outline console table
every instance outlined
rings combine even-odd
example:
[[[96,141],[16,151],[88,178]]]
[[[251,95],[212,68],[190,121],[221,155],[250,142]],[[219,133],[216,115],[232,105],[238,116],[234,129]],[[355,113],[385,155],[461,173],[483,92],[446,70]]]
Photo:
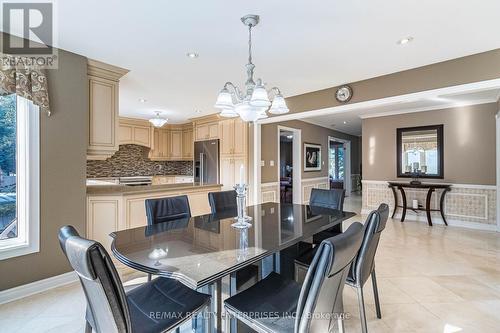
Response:
[[[407,182],[387,182],[392,191],[394,196],[394,200],[395,204],[392,216],[393,219],[398,207],[403,209],[401,218],[401,222],[404,222],[406,215],[406,210],[409,209],[416,211],[417,210],[426,212],[427,219],[429,226],[432,226],[431,211],[439,211],[445,224],[448,225],[444,213],[444,206],[445,196],[447,192],[451,190],[451,185],[447,184],[426,183],[416,184],[414,185]],[[425,208],[413,208],[407,206],[407,201],[405,192],[405,188],[423,189],[427,189],[426,203]],[[439,209],[431,209],[430,206],[431,202],[432,194],[437,189],[443,189],[440,199]],[[400,191],[402,199],[402,205],[399,205],[397,193],[396,188]]]

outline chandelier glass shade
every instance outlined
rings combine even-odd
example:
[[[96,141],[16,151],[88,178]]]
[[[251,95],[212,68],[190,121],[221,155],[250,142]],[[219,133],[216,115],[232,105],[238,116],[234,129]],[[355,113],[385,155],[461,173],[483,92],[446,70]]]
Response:
[[[153,118],[149,119],[149,121],[154,127],[159,128],[165,125],[168,121],[167,119],[163,118],[160,116],[160,112],[155,112],[156,116]]]
[[[251,32],[253,27],[259,23],[259,16],[255,15],[247,15],[240,19],[249,28],[249,41],[248,39],[249,51],[248,63],[246,66],[247,76],[247,80],[245,84],[245,91],[243,92],[235,85],[231,82],[227,82],[219,93],[214,107],[221,110],[220,116],[225,117],[239,117],[246,122],[253,122],[268,117],[267,112],[274,114],[283,114],[289,112],[286,102],[278,88],[274,87],[268,91],[260,78],[255,83],[253,75],[255,66],[252,62],[252,47]],[[273,100],[270,99],[270,93],[274,96]]]

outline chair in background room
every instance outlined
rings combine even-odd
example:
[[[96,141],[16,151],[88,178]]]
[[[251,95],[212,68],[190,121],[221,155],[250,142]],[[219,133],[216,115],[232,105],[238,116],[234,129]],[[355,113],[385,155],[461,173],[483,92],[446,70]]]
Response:
[[[343,290],[350,266],[360,247],[363,235],[363,225],[359,223],[354,223],[342,234],[323,241],[319,246],[306,278],[302,286],[293,280],[284,277],[274,272],[247,290],[229,298],[225,301],[226,317],[226,332],[230,333],[231,322],[227,319],[232,317],[241,321],[256,331],[265,333],[278,332],[282,333],[291,332],[317,333],[331,332],[333,327],[332,317],[325,314],[343,314]],[[340,315],[337,322],[339,331],[343,332],[343,319]],[[272,316],[268,316],[271,311]]]
[[[147,332],[151,333],[167,332],[178,329],[180,325],[192,319],[209,306],[211,296],[192,290],[176,280],[165,278],[159,278],[141,285],[125,293],[125,291],[115,267],[108,253],[100,243],[80,237],[77,231],[71,226],[65,226],[60,229],[58,237],[62,249],[72,267],[77,273],[87,301],[85,333],[89,333],[93,331],[98,333],[119,332]],[[151,317],[151,313],[159,313],[158,317]],[[207,330],[210,322],[205,320]]]
[[[358,253],[351,266],[346,282],[349,285],[357,289],[362,329],[362,333],[367,333],[367,326],[364,301],[363,287],[371,275],[377,317],[381,319],[381,312],[375,270],[375,266],[374,259],[379,242],[381,233],[385,228],[389,213],[389,208],[387,204],[383,203],[375,210],[370,213],[367,218],[364,227],[364,234],[362,244]],[[305,275],[317,250],[313,250],[296,260],[296,281],[300,282]]]

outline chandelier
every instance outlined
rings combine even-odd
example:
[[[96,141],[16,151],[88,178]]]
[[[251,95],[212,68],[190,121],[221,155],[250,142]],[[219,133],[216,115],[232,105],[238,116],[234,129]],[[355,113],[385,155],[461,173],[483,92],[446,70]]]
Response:
[[[168,120],[160,116],[160,112],[156,111],[158,112],[155,112],[156,116],[153,118],[149,119],[149,121],[154,127],[159,128],[165,125],[168,121]]]
[[[289,112],[284,98],[278,88],[274,87],[268,91],[260,78],[255,82],[253,77],[255,65],[252,62],[252,28],[259,23],[259,15],[246,15],[240,19],[244,25],[248,27],[249,34],[248,45],[248,64],[246,65],[247,77],[245,84],[245,90],[241,91],[238,87],[231,82],[227,82],[219,94],[215,106],[216,108],[221,109],[220,116],[225,117],[239,117],[246,122],[253,122],[259,119],[268,118],[267,112],[274,114],[283,114]],[[275,95],[271,103],[269,94]]]

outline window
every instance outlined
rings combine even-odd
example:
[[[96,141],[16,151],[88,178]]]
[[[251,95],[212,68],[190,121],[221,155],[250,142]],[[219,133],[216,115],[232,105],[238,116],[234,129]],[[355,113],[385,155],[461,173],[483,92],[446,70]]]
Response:
[[[343,144],[339,143],[340,144],[334,143],[330,143],[330,147],[329,154],[330,152],[329,163],[329,170],[330,178],[334,180],[344,180],[344,160],[345,150]]]
[[[28,100],[13,94],[0,97],[0,260],[39,251],[39,115],[38,108]]]

